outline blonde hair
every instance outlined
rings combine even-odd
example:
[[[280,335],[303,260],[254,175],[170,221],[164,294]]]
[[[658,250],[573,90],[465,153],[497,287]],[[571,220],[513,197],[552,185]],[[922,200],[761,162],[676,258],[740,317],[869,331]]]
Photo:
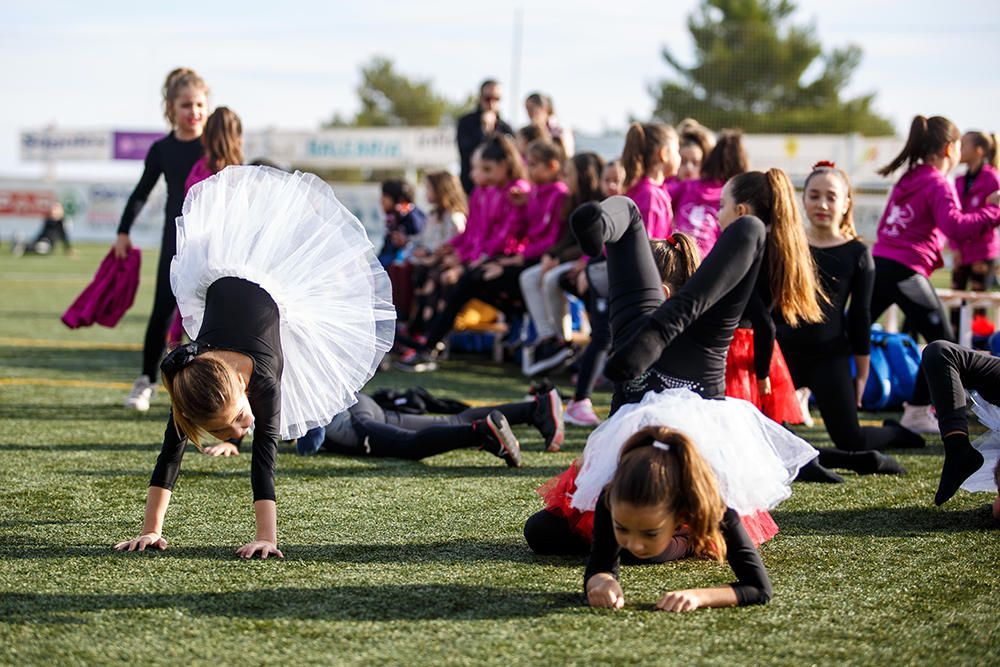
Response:
[[[768,226],[768,263],[770,290],[779,311],[786,322],[793,327],[803,323],[817,323],[822,321],[823,315],[820,304],[828,302],[818,280],[816,267],[806,239],[804,228],[795,200],[794,188],[786,173],[780,169],[773,168],[765,172],[753,171],[738,175],[730,180],[730,192],[734,202],[747,204],[756,216]]]
[[[208,434],[200,425],[218,416],[238,399],[243,391],[238,373],[230,366],[217,358],[203,354],[195,358],[171,375],[164,374],[163,383],[171,399],[174,424],[179,434],[186,437],[200,449],[203,436]]]
[[[174,103],[184,89],[190,87],[201,90],[207,97],[210,91],[204,80],[193,69],[181,67],[173,70],[169,73],[162,87],[162,92],[164,115],[172,127],[176,121],[173,108]]]
[[[433,207],[439,216],[448,211],[468,214],[467,200],[459,179],[448,171],[441,170],[429,172],[424,176],[433,191],[437,200]]]
[[[695,553],[722,561],[726,556],[726,546],[719,526],[727,509],[719,493],[714,473],[692,442],[685,434],[665,426],[647,426],[632,435],[622,447],[618,466],[612,479],[606,488],[606,500],[609,505],[624,502],[640,508],[662,506],[680,523],[686,524],[690,531],[690,541]],[[666,447],[653,447],[654,443],[660,443]]]
[[[242,165],[244,160],[243,145],[242,123],[238,115],[226,106],[220,106],[213,111],[206,121],[201,140],[206,152],[207,161],[210,171],[214,174],[231,165]]]

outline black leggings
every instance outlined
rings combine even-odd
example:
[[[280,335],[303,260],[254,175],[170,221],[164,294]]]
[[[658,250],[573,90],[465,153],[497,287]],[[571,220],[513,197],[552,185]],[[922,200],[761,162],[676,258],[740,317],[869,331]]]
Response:
[[[603,370],[612,342],[609,307],[606,284],[598,284],[590,277],[602,272],[606,280],[606,263],[602,262],[596,265],[592,262],[587,268],[587,272],[590,288],[587,293],[587,311],[591,329],[591,339],[580,359],[574,400],[579,401],[590,397],[597,381]]]
[[[874,260],[876,274],[871,305],[871,319],[874,323],[892,304],[898,305],[905,315],[907,323],[928,342],[939,340],[953,341],[955,337],[946,311],[928,278],[895,261],[877,256]]]
[[[357,404],[350,409],[351,421],[356,438],[335,438],[333,430],[328,428],[324,448],[334,453],[341,454],[418,460],[456,449],[476,447],[482,444],[482,437],[476,433],[473,422],[483,419],[496,409],[502,412],[510,424],[533,424],[536,413],[536,403],[532,401],[468,409],[455,415],[412,415],[383,410],[374,400],[362,393]]]
[[[590,551],[590,543],[580,535],[572,530],[565,519],[546,510],[542,510],[529,517],[524,527],[524,535],[529,547],[536,554],[545,555],[586,556]],[[647,559],[639,559],[626,550],[622,550],[621,559],[623,564],[629,565],[662,563],[685,558],[691,554],[688,533],[683,529],[675,533],[667,547],[661,554]]]
[[[938,341],[927,346],[923,351],[922,363],[928,382],[942,437],[955,432],[968,433],[966,410],[966,390],[976,391],[987,401],[995,405],[1000,405],[1000,359],[944,341]]]
[[[488,281],[483,279],[483,267],[478,267],[465,273],[446,298],[446,304],[441,313],[437,315],[431,323],[427,335],[427,347],[432,348],[446,336],[453,327],[455,319],[469,300],[476,298],[498,307],[509,306],[512,302],[520,300],[519,274],[529,265],[520,266],[506,266],[499,277]]]
[[[142,374],[147,375],[152,383],[156,381],[160,360],[164,350],[166,337],[177,307],[175,298],[170,285],[170,267],[176,248],[176,233],[173,221],[168,221],[161,246],[156,279],[153,304],[145,335],[143,349]],[[171,231],[170,235],[165,232],[168,226]]]
[[[906,432],[899,428],[885,427],[860,427],[858,420],[853,376],[851,372],[849,351],[833,353],[816,350],[811,354],[805,354],[790,346],[782,347],[783,352],[794,383],[796,387],[809,387],[815,399],[826,428],[836,448],[848,452],[902,447],[907,445]]]

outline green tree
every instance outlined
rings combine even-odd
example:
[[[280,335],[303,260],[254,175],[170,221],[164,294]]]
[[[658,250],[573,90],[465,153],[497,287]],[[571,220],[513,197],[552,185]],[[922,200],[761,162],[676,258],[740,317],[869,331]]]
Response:
[[[813,26],[796,26],[789,21],[796,8],[791,0],[704,0],[698,10],[689,17],[687,24],[695,45],[695,63],[689,67],[683,66],[668,48],[663,48],[663,57],[675,73],[674,79],[660,82],[651,91],[656,102],[654,117],[673,123],[690,116],[711,127],[738,127],[749,132],[839,133],[859,132],[871,136],[895,134],[892,124],[873,110],[874,94],[843,100],[840,96],[862,58],[861,48],[852,45],[823,52]]]
[[[361,83],[356,90],[360,101],[360,111],[350,120],[336,113],[325,127],[382,127],[405,126],[436,126],[454,118],[467,110],[463,104],[456,104],[434,91],[430,80],[412,79],[397,71],[392,60],[382,56],[375,56],[367,63],[361,66]]]

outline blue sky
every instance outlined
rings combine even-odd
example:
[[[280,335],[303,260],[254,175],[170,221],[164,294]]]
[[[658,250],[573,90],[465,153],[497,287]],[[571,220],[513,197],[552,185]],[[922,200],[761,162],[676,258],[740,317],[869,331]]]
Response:
[[[500,2],[424,0],[420,2],[213,2],[183,3],[12,1],[0,5],[0,84],[5,102],[0,105],[0,174],[37,173],[38,167],[18,164],[17,131],[53,123],[67,127],[162,128],[158,91],[165,73],[180,64],[196,67],[210,83],[213,104],[227,104],[239,112],[246,128],[312,129],[336,111],[349,115],[355,108],[359,65],[375,54],[389,55],[406,74],[432,79],[436,88],[455,99],[468,95],[485,75],[497,76],[506,84],[504,110],[517,123],[524,119],[520,104],[512,104],[512,29],[516,9],[523,11],[523,50],[518,97],[536,88],[552,95],[563,122],[587,131],[622,128],[629,114],[644,118],[653,108],[648,86],[670,73],[659,52],[665,44],[686,61],[692,52],[685,21],[697,0],[588,2]],[[864,49],[864,58],[847,93],[877,92],[876,108],[904,129],[913,113],[944,113],[964,128],[1000,129],[1000,10],[995,0],[910,1],[800,0],[795,22],[813,22],[825,47],[856,43]]]

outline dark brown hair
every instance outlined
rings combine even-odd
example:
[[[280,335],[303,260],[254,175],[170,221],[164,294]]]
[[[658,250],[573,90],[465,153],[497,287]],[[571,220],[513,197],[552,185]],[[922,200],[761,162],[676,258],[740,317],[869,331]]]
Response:
[[[242,147],[243,141],[241,120],[237,114],[227,107],[221,106],[214,110],[207,120],[201,139],[203,145],[205,149],[209,169],[214,174],[231,165],[242,165],[244,159]]]
[[[681,432],[662,426],[646,426],[630,437],[623,446],[618,466],[605,492],[609,508],[618,503],[627,503],[637,508],[664,506],[678,524],[686,524],[690,531],[690,542],[695,552],[721,561],[725,558],[726,550],[720,527],[726,507],[721,498],[714,473],[690,439]]]
[[[201,90],[207,97],[210,91],[206,83],[193,69],[181,67],[173,70],[169,73],[162,87],[162,92],[164,115],[170,124],[174,125],[176,120],[174,116],[173,104],[185,88],[190,87]]]
[[[795,327],[801,322],[816,323],[822,320],[821,303],[827,300],[818,281],[815,264],[806,239],[804,229],[795,200],[794,189],[785,171],[773,168],[766,172],[752,171],[737,175],[729,181],[730,194],[736,204],[746,204],[768,227],[768,264],[771,293],[782,316],[789,325]]]
[[[600,189],[601,174],[605,165],[604,161],[598,154],[591,152],[578,153],[567,161],[572,162],[575,174],[575,182],[568,182],[570,196],[566,198],[563,213],[563,220],[568,220],[571,212],[584,203],[591,201],[600,201],[602,197]]]
[[[464,214],[468,213],[467,200],[459,179],[448,171],[441,170],[427,173],[425,177],[435,195],[436,199],[434,210],[439,216],[446,212],[460,212]]]
[[[722,130],[714,147],[706,156],[701,166],[700,174],[701,180],[725,182],[737,175],[746,172],[748,168],[748,162],[742,141],[743,133],[739,130]]]
[[[196,357],[189,363],[171,376],[164,374],[163,382],[172,402],[172,412],[175,428],[200,448],[202,438],[205,432],[200,425],[218,416],[238,398],[242,390],[238,374],[229,365],[213,356],[203,354]]]
[[[957,126],[945,117],[935,116],[928,118],[918,114],[912,121],[906,144],[900,153],[887,165],[878,171],[879,175],[886,177],[890,175],[906,162],[908,170],[913,168],[918,162],[941,152],[949,144],[959,140],[960,134]]]
[[[561,168],[564,158],[564,154],[560,146],[548,139],[536,139],[527,146],[526,153],[537,160],[547,163],[553,161],[558,162]]]
[[[663,283],[673,292],[680,289],[690,278],[700,265],[701,257],[696,241],[689,235],[679,232],[671,235],[668,239],[650,241],[651,249]]]
[[[845,171],[837,167],[834,162],[822,161],[815,164],[811,172],[805,180],[803,187],[803,198],[805,198],[811,180],[814,176],[822,174],[832,174],[840,180],[845,188],[848,204],[839,227],[841,235],[849,239],[859,238],[854,222],[853,214],[854,208],[854,192],[849,178]]]
[[[677,132],[671,127],[657,123],[647,124],[641,124],[633,122],[626,133],[625,143],[621,159],[625,170],[625,188],[629,189],[647,172],[649,168],[658,158],[658,154],[662,148],[677,138]]]
[[[525,171],[523,163],[514,143],[507,135],[495,134],[484,141],[480,159],[484,161],[490,161],[500,163],[506,163],[511,180],[525,179]]]
[[[710,152],[714,147],[715,141],[710,131],[696,122],[692,122],[684,129],[678,128],[679,134],[679,142],[681,147],[691,145],[696,146],[701,150],[704,157],[707,157]]]

